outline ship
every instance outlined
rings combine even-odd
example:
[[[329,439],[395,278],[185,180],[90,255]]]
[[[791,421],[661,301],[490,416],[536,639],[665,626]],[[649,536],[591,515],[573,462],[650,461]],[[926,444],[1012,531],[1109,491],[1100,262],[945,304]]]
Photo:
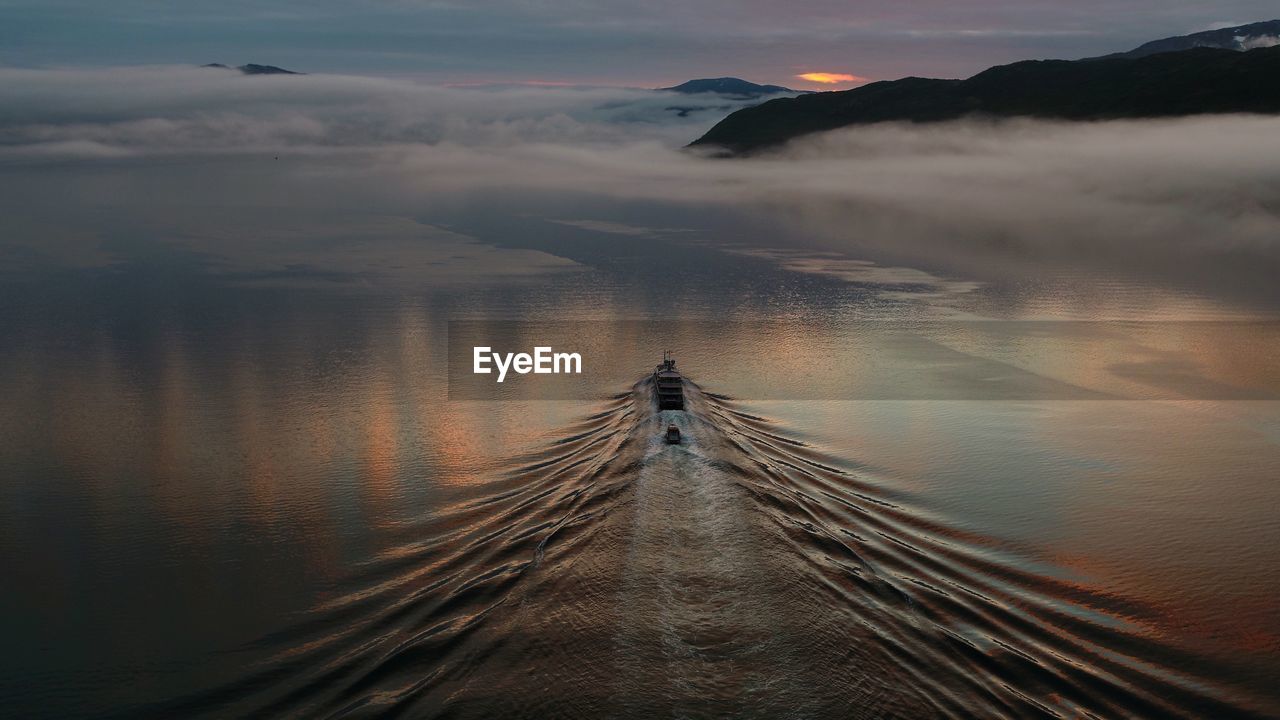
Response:
[[[678,426],[674,424],[668,424],[665,434],[665,440],[667,444],[679,444],[681,440],[681,434]]]
[[[676,362],[672,355],[671,351],[664,351],[664,361],[656,367],[653,377],[656,396],[659,410],[683,410],[685,406],[683,390],[683,380],[681,374],[676,369]]]

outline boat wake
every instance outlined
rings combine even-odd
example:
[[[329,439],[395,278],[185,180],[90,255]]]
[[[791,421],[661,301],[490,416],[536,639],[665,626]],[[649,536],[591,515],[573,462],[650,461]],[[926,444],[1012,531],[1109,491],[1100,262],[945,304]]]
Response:
[[[414,539],[372,562],[302,621],[256,643],[268,656],[237,681],[174,703],[136,709],[129,716],[362,718],[367,717],[853,717],[1264,717],[1268,709],[1222,679],[1181,673],[1205,662],[1182,655],[1150,631],[1151,609],[1070,582],[1052,568],[1012,557],[998,542],[957,530],[912,509],[867,470],[788,438],[775,424],[687,381],[685,411],[657,410],[652,379],[645,379],[538,452],[509,461],[490,495],[443,511]],[[680,444],[664,442],[669,423],[680,428]]]

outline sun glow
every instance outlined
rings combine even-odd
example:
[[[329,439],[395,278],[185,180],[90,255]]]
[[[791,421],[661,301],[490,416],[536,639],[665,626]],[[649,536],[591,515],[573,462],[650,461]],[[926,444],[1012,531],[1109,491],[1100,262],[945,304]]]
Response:
[[[810,72],[797,75],[796,77],[815,83],[826,84],[834,84],[857,83],[865,82],[869,79],[854,75],[845,73]]]

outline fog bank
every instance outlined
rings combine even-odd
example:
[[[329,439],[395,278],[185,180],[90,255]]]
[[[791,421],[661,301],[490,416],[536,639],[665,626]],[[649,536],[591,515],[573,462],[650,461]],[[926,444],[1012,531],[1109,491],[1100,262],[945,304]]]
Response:
[[[978,120],[930,125],[891,124],[848,129],[802,139],[766,158],[715,161],[680,148],[740,102],[631,89],[547,87],[434,87],[393,80],[337,76],[250,77],[202,68],[130,68],[109,70],[0,70],[0,181],[14,209],[30,214],[102,205],[213,203],[297,208],[363,207],[412,216],[443,204],[484,198],[496,208],[520,198],[579,198],[580,217],[553,219],[600,224],[613,220],[592,201],[714,208],[758,217],[774,242],[861,255],[880,252],[977,278],[996,266],[1006,273],[1058,260],[1217,276],[1231,284],[1238,270],[1250,286],[1280,267],[1280,117],[1208,116],[1172,120],[1077,123]],[[128,176],[127,188],[100,178]],[[612,242],[640,241],[614,231]]]

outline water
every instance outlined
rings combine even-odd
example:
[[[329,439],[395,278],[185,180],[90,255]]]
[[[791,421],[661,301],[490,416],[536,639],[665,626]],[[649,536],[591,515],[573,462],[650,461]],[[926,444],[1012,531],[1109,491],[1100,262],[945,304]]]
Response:
[[[1205,278],[1165,270],[1206,261],[1201,249],[1083,253],[1077,260],[1029,258],[1030,248],[974,246],[957,265],[940,240],[911,236],[917,247],[828,246],[868,210],[853,207],[780,230],[775,209],[564,194],[439,199],[408,213],[390,198],[376,212],[256,201],[233,191],[251,161],[185,159],[168,164],[5,169],[3,185],[30,203],[12,201],[0,299],[0,568],[4,576],[0,697],[20,717],[1168,717],[1267,717],[1280,713],[1277,691],[1280,433],[1274,288],[1258,280],[1275,262],[1215,257]],[[500,400],[449,400],[449,322],[481,319],[550,324],[587,322],[610,368],[584,377],[569,399],[539,400],[514,387]],[[656,412],[643,379],[668,345],[691,380],[688,413]],[[131,197],[62,214],[38,202],[59,185],[131,186]],[[181,203],[165,194],[192,172],[206,179],[218,197]],[[302,160],[288,170],[315,179],[328,168]],[[660,441],[666,422],[682,426],[681,445]]]

